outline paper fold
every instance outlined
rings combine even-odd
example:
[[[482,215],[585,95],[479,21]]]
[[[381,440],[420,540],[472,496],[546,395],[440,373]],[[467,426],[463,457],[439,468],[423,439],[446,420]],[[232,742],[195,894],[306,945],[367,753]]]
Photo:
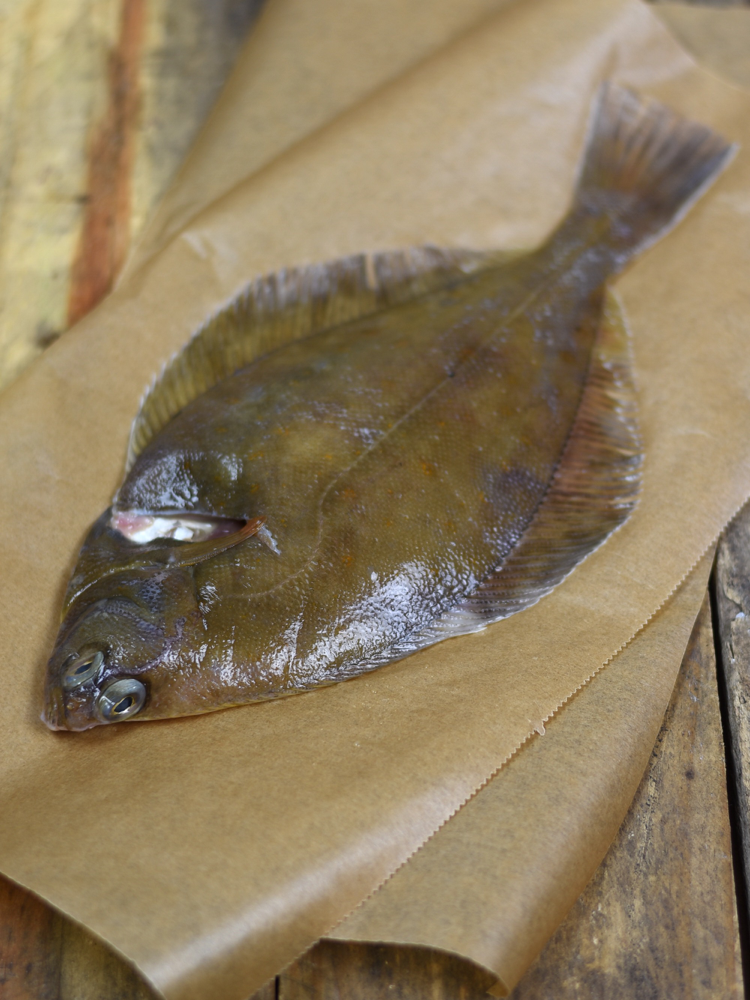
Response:
[[[694,622],[704,598],[712,557],[707,556],[644,631],[551,720],[543,736],[535,734],[513,759],[392,878],[328,936],[340,939],[420,945],[454,952],[488,969],[498,977],[498,997],[513,988],[560,924],[605,855],[629,807],[649,759]]]

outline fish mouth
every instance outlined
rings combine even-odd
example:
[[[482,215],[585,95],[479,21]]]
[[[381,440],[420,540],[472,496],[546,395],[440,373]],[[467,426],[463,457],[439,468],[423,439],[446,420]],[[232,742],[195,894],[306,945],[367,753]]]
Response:
[[[44,708],[40,717],[42,722],[50,729],[54,731],[68,730],[64,704],[61,691],[51,687],[46,693]]]
[[[46,692],[44,708],[40,717],[41,721],[52,731],[80,732],[94,727],[100,724],[96,720],[84,717],[81,721],[77,723],[69,717],[65,704],[63,692],[59,688],[50,686]]]

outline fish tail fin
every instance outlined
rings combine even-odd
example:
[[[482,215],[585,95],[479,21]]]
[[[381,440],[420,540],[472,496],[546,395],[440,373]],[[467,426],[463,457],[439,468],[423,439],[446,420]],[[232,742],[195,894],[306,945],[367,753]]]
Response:
[[[643,98],[627,89],[606,82],[601,87],[572,212],[608,216],[612,221],[612,234],[615,252],[623,262],[636,251],[654,240],[675,223],[712,182],[733,156],[736,148],[713,130],[683,117],[656,101]]]

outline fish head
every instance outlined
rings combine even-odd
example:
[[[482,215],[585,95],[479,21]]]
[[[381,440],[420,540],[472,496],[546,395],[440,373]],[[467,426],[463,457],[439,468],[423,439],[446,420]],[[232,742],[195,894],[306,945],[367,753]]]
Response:
[[[150,566],[141,552],[130,550],[97,522],[82,550],[64,610],[63,619],[47,669],[42,720],[54,730],[78,731],[117,722],[169,717],[183,714],[176,692],[186,688],[185,677],[195,668],[201,654],[203,622],[189,566],[168,566],[152,559]]]

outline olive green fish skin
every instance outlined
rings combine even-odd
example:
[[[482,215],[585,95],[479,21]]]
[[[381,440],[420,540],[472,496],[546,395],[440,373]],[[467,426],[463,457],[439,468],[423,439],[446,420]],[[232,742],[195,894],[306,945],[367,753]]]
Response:
[[[285,694],[346,678],[380,662],[393,644],[439,617],[493,571],[517,540],[543,497],[568,436],[585,384],[604,278],[617,266],[617,256],[601,241],[602,219],[581,218],[565,224],[540,251],[421,299],[288,345],[258,360],[189,404],[140,455],[115,499],[119,509],[151,511],[189,510],[239,519],[263,515],[280,552],[276,553],[256,537],[185,570],[148,566],[149,554],[121,540],[102,518],[81,553],[83,564],[105,551],[102,566],[116,555],[135,614],[145,604],[138,590],[171,588],[150,628],[164,643],[153,655],[110,656],[118,673],[146,679],[150,698],[139,719],[186,714]],[[67,619],[84,618],[61,645],[92,643],[117,632],[116,615],[87,612],[100,589],[105,601],[119,575],[109,575],[72,602]],[[140,576],[127,573],[133,560],[143,567]]]
[[[159,539],[141,546],[114,530],[105,511],[88,536],[66,595],[63,624],[47,671],[45,721],[52,728],[79,730],[111,720],[98,707],[110,682],[134,678],[136,694],[121,701],[135,721],[182,716],[287,695],[362,674],[420,645],[415,639],[477,592],[520,547],[571,441],[583,442],[585,433],[570,436],[588,383],[606,283],[644,243],[652,241],[726,161],[731,150],[719,136],[614,87],[604,94],[573,207],[542,248],[497,266],[458,278],[438,290],[291,342],[257,359],[188,402],[142,449],[114,500],[114,512],[160,514],[189,512],[242,522],[265,518],[262,532],[191,544]],[[96,652],[104,653],[100,673],[80,684],[66,672]]]

